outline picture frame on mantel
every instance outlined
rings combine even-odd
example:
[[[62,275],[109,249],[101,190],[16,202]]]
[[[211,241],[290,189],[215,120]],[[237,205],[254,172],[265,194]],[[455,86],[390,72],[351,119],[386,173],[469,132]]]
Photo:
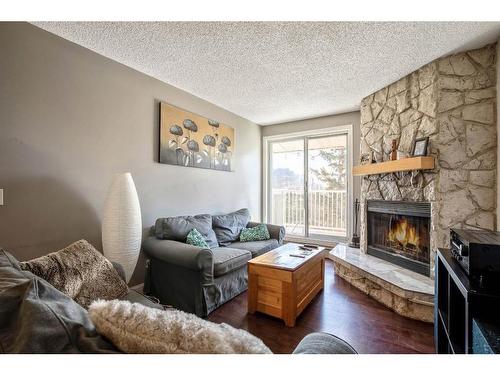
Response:
[[[372,163],[373,156],[373,152],[371,151],[367,152],[369,153],[361,154],[360,157],[360,165],[368,165]]]
[[[429,137],[422,137],[424,138],[420,138],[416,139],[413,145],[412,154],[413,157],[426,156],[427,156],[427,151],[429,139]]]

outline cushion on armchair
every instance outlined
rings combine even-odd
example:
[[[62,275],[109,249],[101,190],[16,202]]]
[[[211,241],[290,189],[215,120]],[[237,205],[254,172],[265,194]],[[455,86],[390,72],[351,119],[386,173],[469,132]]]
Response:
[[[192,229],[196,229],[203,237],[205,241],[210,248],[218,247],[218,244],[215,232],[212,228],[212,216],[208,214],[200,214],[202,215],[188,216],[183,216],[163,218],[157,219],[155,225],[155,235],[157,239],[172,240],[182,242],[186,242],[187,236]]]
[[[121,278],[110,261],[94,248],[91,244],[84,240],[80,240],[59,251],[25,262],[20,263],[21,269],[29,271],[47,281],[57,289],[72,298],[83,307],[87,307],[93,300],[102,299],[113,299],[123,297],[128,291],[128,286]]]
[[[246,227],[250,220],[250,214],[248,209],[244,208],[232,213],[227,214],[223,215],[216,215],[212,216],[212,220],[213,228],[215,232],[217,239],[220,245],[224,246],[228,246],[231,242],[238,241],[242,229]]]

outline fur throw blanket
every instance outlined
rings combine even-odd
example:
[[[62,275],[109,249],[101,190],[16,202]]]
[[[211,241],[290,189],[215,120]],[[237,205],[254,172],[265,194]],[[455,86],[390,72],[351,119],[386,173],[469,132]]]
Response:
[[[92,301],[99,299],[113,299],[120,298],[128,292],[128,286],[121,278],[110,262],[88,242],[84,240],[80,240],[59,251],[25,262],[20,263],[22,269],[29,271],[52,284],[55,288],[72,298],[86,309]]]
[[[173,309],[162,310],[150,308],[138,303],[114,300],[115,301],[97,301],[92,303],[89,309],[89,315],[99,333],[107,338],[117,347],[125,353],[200,354],[271,354],[270,349],[258,338],[243,330],[237,329],[226,324],[218,324],[206,321],[192,314]]]

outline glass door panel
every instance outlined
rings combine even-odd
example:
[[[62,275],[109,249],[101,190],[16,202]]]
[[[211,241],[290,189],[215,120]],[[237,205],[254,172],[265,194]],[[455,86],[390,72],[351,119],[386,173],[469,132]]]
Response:
[[[308,200],[307,204],[308,222],[307,235],[314,238],[329,237],[347,237],[347,231],[347,134],[340,134],[320,137],[307,138]]]
[[[270,167],[269,212],[269,218],[272,224],[285,226],[287,235],[300,236],[306,236],[305,225],[304,178],[304,139],[287,140],[272,142],[270,146]]]

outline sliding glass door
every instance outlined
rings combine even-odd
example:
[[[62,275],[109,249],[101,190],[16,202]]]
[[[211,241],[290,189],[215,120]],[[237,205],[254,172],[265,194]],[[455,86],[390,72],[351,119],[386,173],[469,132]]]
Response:
[[[347,210],[347,134],[341,134],[307,139],[307,155],[308,177],[307,192],[308,200],[307,204],[308,218],[308,237],[347,237],[347,224],[346,220]]]
[[[284,225],[288,234],[299,236],[305,236],[305,223],[304,184],[305,180],[304,169],[304,140],[301,139],[272,142],[270,146],[271,150],[270,155],[270,163],[272,170],[270,181],[270,222],[275,224]]]
[[[337,133],[336,134],[316,135],[271,140],[267,144],[268,149],[267,202],[267,218],[270,223],[286,226],[286,236],[328,240],[347,237],[348,225],[347,211],[348,203],[348,151],[348,133]]]

